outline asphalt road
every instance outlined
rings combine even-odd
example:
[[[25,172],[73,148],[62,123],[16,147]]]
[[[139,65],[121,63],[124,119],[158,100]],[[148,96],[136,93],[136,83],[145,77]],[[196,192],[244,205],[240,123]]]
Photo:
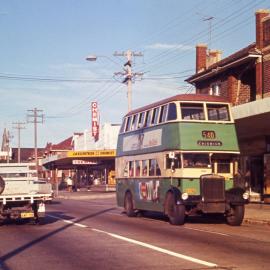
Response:
[[[239,227],[230,227],[221,220],[200,218],[190,218],[184,226],[171,226],[164,217],[152,213],[139,217],[129,218],[124,214],[122,209],[116,206],[114,198],[100,198],[93,200],[59,200],[47,206],[47,216],[43,225],[35,225],[27,223],[18,224],[14,223],[6,224],[0,227],[0,269],[7,270],[42,270],[121,269],[183,269],[187,270],[200,269],[270,269],[270,226],[254,225],[243,225]]]

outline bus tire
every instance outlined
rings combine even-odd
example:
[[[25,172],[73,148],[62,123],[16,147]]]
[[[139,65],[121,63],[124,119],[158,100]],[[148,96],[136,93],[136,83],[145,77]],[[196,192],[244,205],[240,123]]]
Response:
[[[185,222],[185,206],[180,204],[181,205],[176,204],[176,201],[172,192],[169,192],[166,197],[165,206],[165,212],[169,219],[171,225],[183,225]]]
[[[234,205],[236,206],[231,206],[230,211],[227,213],[226,218],[227,223],[232,226],[239,226],[241,225],[244,218],[245,209],[244,205]]]
[[[1,176],[0,177],[0,194],[2,194],[5,188],[5,182]]]
[[[124,208],[126,213],[128,217],[134,217],[136,215],[135,212],[133,204],[133,200],[132,195],[130,192],[126,192],[124,200]]]

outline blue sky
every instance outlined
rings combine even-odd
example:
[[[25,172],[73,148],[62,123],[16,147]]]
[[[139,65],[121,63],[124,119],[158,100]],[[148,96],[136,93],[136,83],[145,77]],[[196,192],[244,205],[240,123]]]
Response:
[[[77,132],[90,128],[91,122],[90,105],[93,100],[99,103],[101,122],[120,123],[122,117],[127,111],[127,89],[119,77],[114,77],[114,72],[122,71],[125,58],[112,56],[115,51],[121,52],[130,49],[136,52],[142,52],[144,56],[135,58],[133,64],[133,72],[144,72],[144,76],[133,84],[133,108],[173,95],[192,91],[191,87],[184,82],[185,78],[194,73],[195,63],[195,44],[210,42],[209,23],[206,19],[212,16],[211,48],[223,50],[223,58],[255,41],[255,10],[263,8],[270,8],[269,0],[145,0],[56,0],[1,0],[0,11],[0,31],[1,35],[0,64],[0,135],[6,127],[13,133],[12,145],[17,148],[17,131],[11,127],[13,122],[25,122],[27,110],[35,108],[41,109],[45,115],[45,122],[38,127],[38,145],[43,148],[47,142],[58,143]],[[21,131],[21,147],[33,147],[33,124],[26,124],[26,129]],[[97,62],[86,61],[85,56],[94,54],[98,56]]]

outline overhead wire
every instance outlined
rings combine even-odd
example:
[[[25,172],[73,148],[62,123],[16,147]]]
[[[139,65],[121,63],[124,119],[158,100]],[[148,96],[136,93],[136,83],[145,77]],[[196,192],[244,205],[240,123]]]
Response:
[[[161,62],[162,63],[166,61],[168,61],[168,59],[162,59],[162,57],[166,57],[170,54],[174,53],[174,55],[170,57],[170,59],[175,57],[175,54],[179,55],[185,53],[183,52],[176,51],[182,47],[180,46],[188,45],[191,41],[195,41],[202,37],[207,36],[208,34],[208,30],[206,29],[204,30],[199,32],[194,35],[183,42],[179,45],[177,45],[158,54],[151,58],[150,59],[147,64],[143,65],[152,67],[150,66],[156,65]],[[231,21],[237,18],[242,14],[246,12],[260,4],[266,1],[267,0],[263,0],[258,2],[257,1],[254,5],[254,1],[252,1],[247,4],[245,4],[245,7],[237,10],[233,12],[229,15],[220,21],[213,25],[213,31]]]
[[[10,74],[0,73],[0,79],[14,80],[27,81],[49,82],[60,82],[79,83],[85,83],[102,82],[113,81],[112,78],[97,78],[91,79],[87,78],[69,79],[65,78],[53,77],[47,77],[28,75]]]

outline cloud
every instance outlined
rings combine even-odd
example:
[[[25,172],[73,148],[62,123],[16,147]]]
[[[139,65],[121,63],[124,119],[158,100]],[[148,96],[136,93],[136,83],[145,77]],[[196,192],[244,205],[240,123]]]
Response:
[[[173,43],[175,44],[158,43],[153,43],[155,44],[147,45],[145,47],[146,49],[161,50],[165,50],[172,49],[182,51],[194,50],[194,46],[189,45],[179,44]]]

